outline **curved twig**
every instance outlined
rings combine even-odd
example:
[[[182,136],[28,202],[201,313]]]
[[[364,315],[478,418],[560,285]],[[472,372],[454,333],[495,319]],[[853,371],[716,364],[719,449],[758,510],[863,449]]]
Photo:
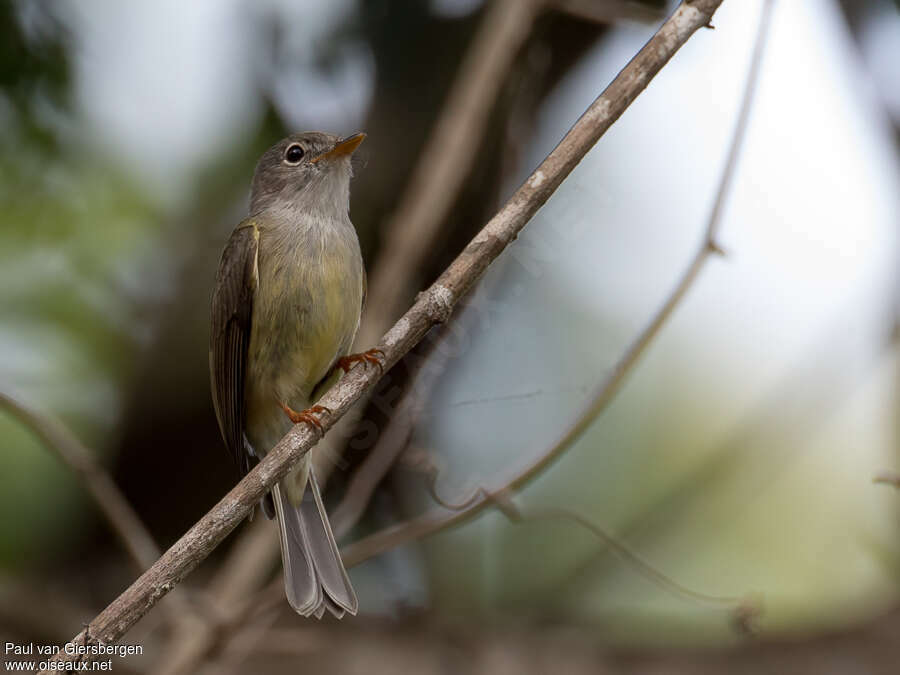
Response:
[[[5,409],[36,435],[46,447],[55,453],[79,478],[129,555],[138,571],[142,571],[151,565],[162,553],[144,524],[108,473],[96,460],[92,452],[79,441],[62,423],[47,415],[38,413],[7,394],[0,392],[0,408]]]
[[[485,495],[517,490],[529,482],[553,463],[586,431],[622,387],[627,376],[694,284],[710,256],[723,254],[716,239],[726,198],[729,193],[743,142],[756,90],[762,57],[774,0],[766,0],[761,17],[738,117],[702,242],[676,285],[647,325],[630,345],[595,391],[587,405],[574,419],[555,442],[534,461],[501,485],[473,497],[467,508],[459,511],[428,513],[373,534],[349,545],[342,550],[346,565],[354,565],[394,547],[459,524],[474,517],[493,502]]]

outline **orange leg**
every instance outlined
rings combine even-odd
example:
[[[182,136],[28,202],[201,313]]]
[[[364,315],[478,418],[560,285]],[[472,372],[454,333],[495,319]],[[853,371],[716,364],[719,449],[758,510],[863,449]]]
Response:
[[[383,367],[382,360],[386,357],[382,350],[375,348],[356,354],[352,354],[342,357],[337,360],[336,365],[342,369],[346,373],[357,363],[369,364],[370,363],[376,365],[383,373]]]
[[[304,422],[316,429],[321,433],[325,433],[321,423],[315,414],[324,412],[330,415],[332,411],[324,406],[316,405],[299,412],[295,411],[284,403],[280,402],[282,408],[289,418],[294,424],[298,424]]]

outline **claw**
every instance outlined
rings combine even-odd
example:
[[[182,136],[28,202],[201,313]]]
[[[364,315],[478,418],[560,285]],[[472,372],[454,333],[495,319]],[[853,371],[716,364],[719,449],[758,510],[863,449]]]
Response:
[[[280,401],[280,405],[288,417],[294,424],[298,424],[304,422],[316,429],[321,433],[325,433],[320,420],[314,415],[323,413],[332,414],[331,410],[324,406],[316,405],[299,412],[295,411],[284,403]]]
[[[342,369],[346,374],[356,363],[371,364],[376,365],[383,374],[383,366],[382,359],[387,358],[381,349],[374,348],[361,353],[348,355],[338,359],[336,365]]]

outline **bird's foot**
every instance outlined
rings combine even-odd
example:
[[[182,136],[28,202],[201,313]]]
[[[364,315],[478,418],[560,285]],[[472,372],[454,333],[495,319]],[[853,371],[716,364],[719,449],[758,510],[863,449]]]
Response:
[[[280,404],[285,413],[294,424],[305,422],[322,433],[324,432],[321,422],[316,416],[316,414],[327,413],[332,414],[331,410],[325,406],[315,405],[302,411],[298,412],[294,410],[282,402]]]
[[[347,355],[338,359],[336,365],[342,369],[346,374],[356,363],[373,364],[377,366],[382,373],[383,371],[383,365],[382,361],[385,357],[384,351],[374,348],[361,353]]]

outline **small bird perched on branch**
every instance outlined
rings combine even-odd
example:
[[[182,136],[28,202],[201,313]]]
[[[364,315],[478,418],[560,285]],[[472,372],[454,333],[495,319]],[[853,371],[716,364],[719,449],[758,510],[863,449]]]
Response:
[[[354,362],[379,363],[376,350],[348,356],[360,319],[367,284],[357,236],[349,217],[349,186],[352,173],[351,156],[366,136],[360,133],[342,139],[325,133],[309,132],[290,136],[270,147],[257,163],[252,185],[249,217],[235,228],[222,254],[212,299],[210,347],[211,389],[220,430],[243,475],[251,469],[251,457],[262,458],[296,423],[305,422],[322,430],[318,415],[328,410],[311,404],[334,382],[341,368],[346,371]],[[326,609],[339,618],[357,611],[358,601],[339,555],[308,452],[262,503],[270,519],[277,511],[287,600],[300,615],[321,617]]]

